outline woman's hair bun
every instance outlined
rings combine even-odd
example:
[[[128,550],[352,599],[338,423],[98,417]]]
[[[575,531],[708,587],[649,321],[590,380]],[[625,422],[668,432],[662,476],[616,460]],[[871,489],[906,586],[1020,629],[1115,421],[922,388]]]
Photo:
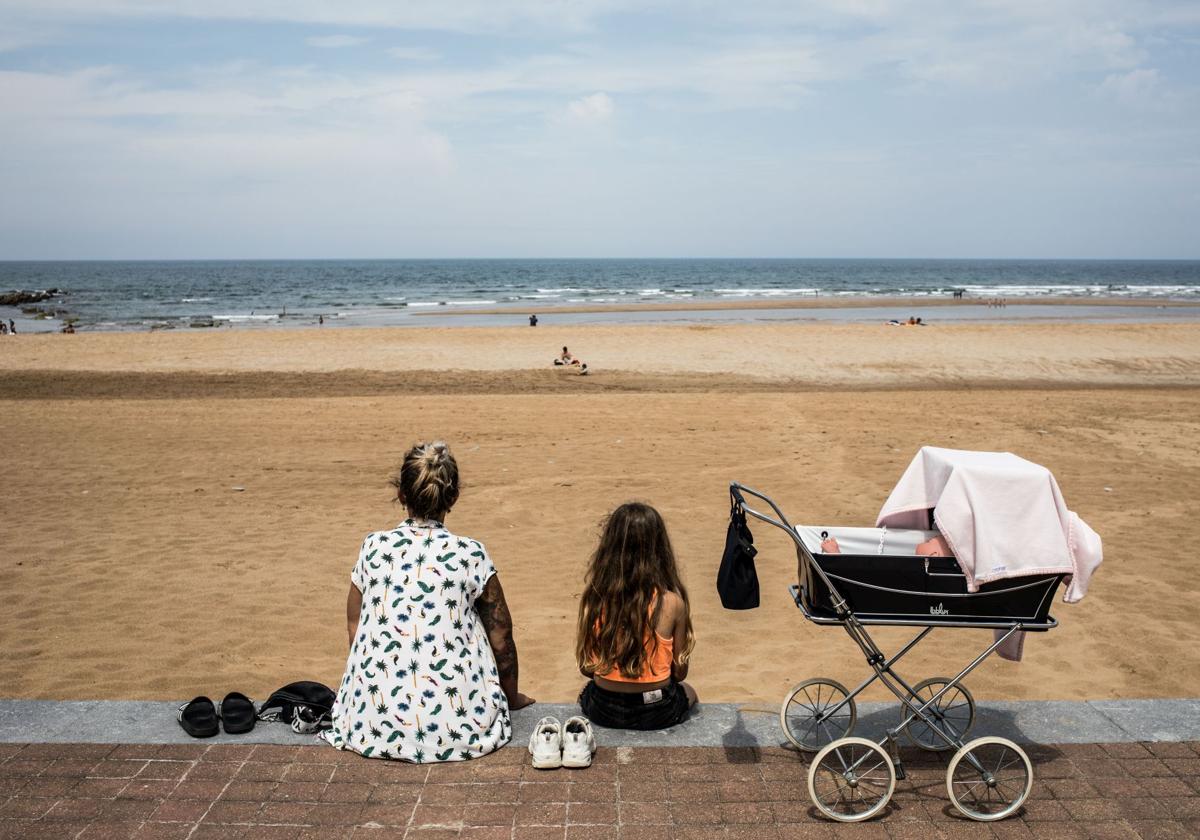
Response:
[[[390,482],[398,490],[398,497],[416,517],[437,518],[445,515],[457,500],[459,493],[459,480],[457,464],[445,441],[438,440],[430,443],[421,442],[414,445],[405,456],[398,473]]]

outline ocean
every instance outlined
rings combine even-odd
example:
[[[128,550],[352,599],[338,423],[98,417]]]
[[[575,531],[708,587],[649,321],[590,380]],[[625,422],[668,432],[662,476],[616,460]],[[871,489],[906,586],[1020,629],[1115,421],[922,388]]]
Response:
[[[504,309],[522,317],[548,307],[700,301],[780,300],[811,297],[906,297],[918,301],[962,291],[966,300],[1069,297],[1081,300],[1151,298],[1167,302],[1200,301],[1200,261],[737,259],[500,259],[488,260],[168,261],[0,262],[0,291],[60,288],[64,295],[40,305],[45,312],[75,319],[81,328],[138,329],[201,325],[255,325],[308,324],[323,316],[327,323],[429,323],[429,319],[412,319],[414,313],[483,307]],[[2,315],[28,322],[35,316],[9,307]]]

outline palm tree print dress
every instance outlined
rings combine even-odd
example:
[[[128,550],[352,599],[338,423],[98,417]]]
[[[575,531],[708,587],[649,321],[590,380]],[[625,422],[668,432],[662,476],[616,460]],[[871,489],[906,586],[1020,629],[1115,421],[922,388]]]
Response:
[[[440,522],[406,520],[393,531],[372,533],[366,537],[350,579],[363,595],[359,624],[332,714],[332,727],[321,736],[336,748],[355,751],[366,757],[397,759],[419,763],[465,760],[489,754],[511,740],[511,726],[507,701],[501,689],[494,656],[474,603],[496,570],[481,543],[449,533]]]

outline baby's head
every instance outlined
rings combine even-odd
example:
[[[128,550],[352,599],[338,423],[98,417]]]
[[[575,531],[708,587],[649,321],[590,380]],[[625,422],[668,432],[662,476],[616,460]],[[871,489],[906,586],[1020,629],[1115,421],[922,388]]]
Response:
[[[417,443],[406,454],[398,472],[390,482],[397,492],[397,498],[414,518],[442,521],[450,511],[459,497],[459,473],[457,464],[446,443],[437,441],[430,443]]]

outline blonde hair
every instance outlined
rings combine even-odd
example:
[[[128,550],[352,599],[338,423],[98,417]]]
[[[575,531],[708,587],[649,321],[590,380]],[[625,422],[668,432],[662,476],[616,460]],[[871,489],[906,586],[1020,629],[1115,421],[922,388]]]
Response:
[[[441,440],[429,443],[421,442],[414,445],[404,457],[398,472],[389,482],[397,491],[397,499],[405,505],[414,517],[429,519],[440,519],[448,513],[459,497],[459,473],[457,463],[447,444]]]

